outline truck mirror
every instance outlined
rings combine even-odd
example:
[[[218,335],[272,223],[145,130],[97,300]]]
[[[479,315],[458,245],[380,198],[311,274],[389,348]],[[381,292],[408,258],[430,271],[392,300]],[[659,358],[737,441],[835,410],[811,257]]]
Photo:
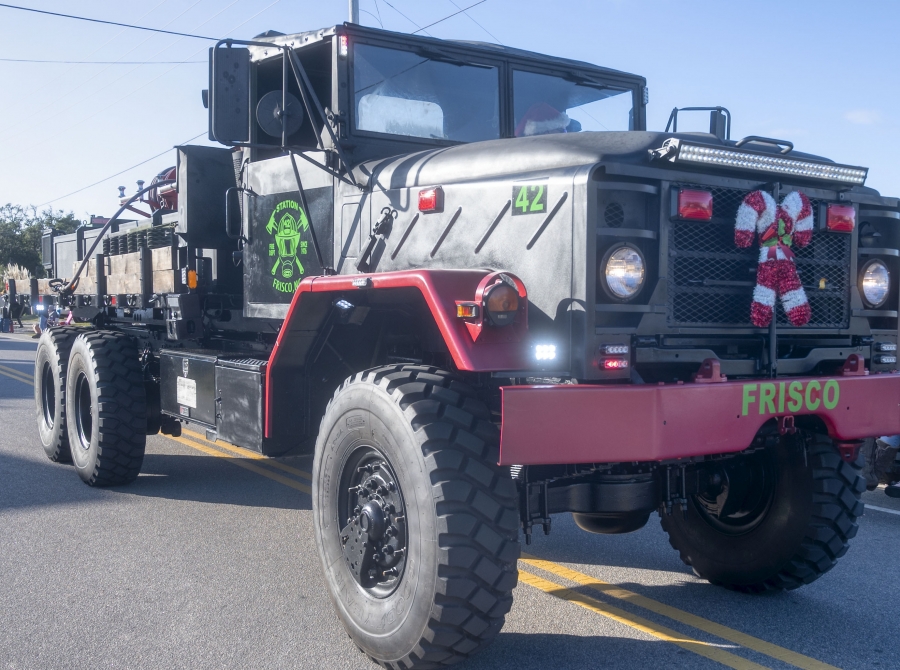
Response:
[[[210,57],[211,61],[209,95],[209,136],[211,140],[226,144],[249,142],[250,102],[250,50],[245,48],[227,47],[211,49]]]
[[[236,239],[240,239],[242,235],[241,196],[241,191],[236,187],[231,187],[226,192],[226,204],[225,208],[226,228],[226,233],[229,238]]]

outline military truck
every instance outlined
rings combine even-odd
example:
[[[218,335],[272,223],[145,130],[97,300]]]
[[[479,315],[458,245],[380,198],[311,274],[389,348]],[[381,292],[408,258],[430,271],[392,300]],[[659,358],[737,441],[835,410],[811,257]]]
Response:
[[[900,377],[897,373],[900,237],[898,201],[864,186],[868,170],[796,151],[790,142],[759,136],[730,140],[730,112],[710,109],[710,132],[677,132],[678,109],[665,133],[646,130],[647,83],[637,75],[491,44],[438,40],[345,24],[322,30],[219,42],[210,50],[209,138],[225,147],[179,146],[175,166],[132,195],[68,268],[55,267],[61,298],[91,329],[52,328],[40,340],[35,369],[36,421],[49,458],[69,462],[89,486],[123,485],[139,476],[147,434],[178,434],[183,424],[264,455],[313,453],[312,494],[318,553],[337,616],[361,651],[388,668],[430,668],[470,657],[496,636],[511,605],[521,538],[530,543],[535,525],[550,534],[553,515],[571,513],[579,527],[593,533],[635,532],[657,511],[673,546],[699,576],[730,589],[753,592],[800,587],[822,576],[846,552],[863,509],[857,454],[864,438],[900,432]],[[150,204],[143,224],[110,234],[109,229],[139,199]]]

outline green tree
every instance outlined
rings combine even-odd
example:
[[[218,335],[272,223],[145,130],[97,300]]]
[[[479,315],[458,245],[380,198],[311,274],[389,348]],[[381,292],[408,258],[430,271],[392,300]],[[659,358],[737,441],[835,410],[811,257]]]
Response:
[[[64,213],[60,210],[55,211],[50,207],[39,214],[34,206],[25,207],[8,203],[0,207],[0,267],[15,263],[28,269],[36,276],[43,276],[41,253],[41,239],[44,231],[53,229],[60,234],[73,233],[82,222],[74,218],[73,212]]]

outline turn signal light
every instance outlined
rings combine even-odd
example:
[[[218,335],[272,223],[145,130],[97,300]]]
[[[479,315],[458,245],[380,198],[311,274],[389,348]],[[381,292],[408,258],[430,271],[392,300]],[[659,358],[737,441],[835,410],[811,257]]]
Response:
[[[421,190],[418,195],[418,209],[422,212],[440,212],[443,208],[443,189],[439,186],[427,189]]]
[[[711,192],[698,190],[680,189],[678,196],[678,216],[683,219],[708,221],[712,219],[713,211],[713,197]]]
[[[829,204],[827,208],[826,225],[828,230],[835,232],[851,232],[855,229],[856,215],[856,210],[852,205],[836,204]]]
[[[478,318],[479,314],[479,305],[474,302],[457,302],[457,318]]]
[[[627,359],[620,359],[611,358],[603,360],[603,365],[604,369],[611,370],[620,369],[624,369],[629,367],[629,363]]]

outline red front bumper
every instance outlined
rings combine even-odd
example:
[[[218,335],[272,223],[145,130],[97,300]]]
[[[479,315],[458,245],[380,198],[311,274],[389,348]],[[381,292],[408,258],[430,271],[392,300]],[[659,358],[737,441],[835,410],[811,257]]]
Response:
[[[762,425],[774,417],[816,415],[826,424],[830,436],[837,441],[852,441],[874,436],[900,434],[900,373],[871,375],[657,385],[592,386],[588,385],[518,386],[502,387],[502,411],[501,464],[549,464],[654,461],[742,451],[748,447]]]

